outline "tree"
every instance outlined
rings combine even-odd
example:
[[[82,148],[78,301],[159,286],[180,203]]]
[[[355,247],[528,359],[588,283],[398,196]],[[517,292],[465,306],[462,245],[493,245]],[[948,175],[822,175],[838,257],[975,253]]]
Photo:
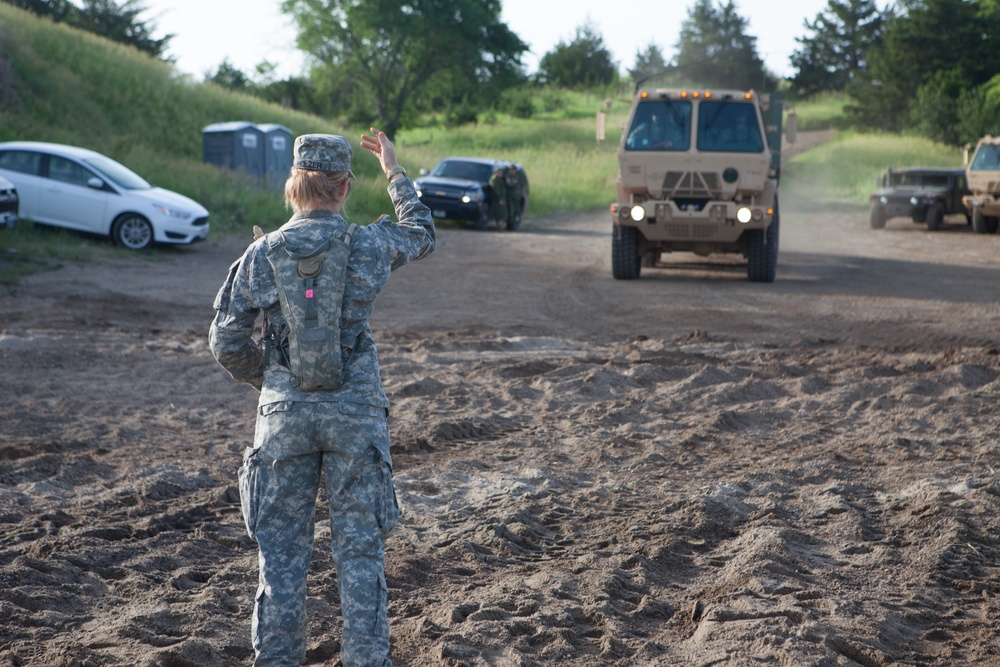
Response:
[[[77,13],[72,23],[77,27],[105,37],[110,40],[129,45],[156,58],[170,61],[163,54],[172,35],[157,39],[151,37],[155,27],[148,21],[139,20],[139,16],[148,9],[137,0],[125,0],[120,4],[113,0],[84,0],[83,6]]]
[[[56,22],[61,22],[66,20],[72,13],[76,11],[76,7],[67,0],[0,0],[2,2],[31,12],[37,15],[49,18]]]
[[[938,99],[943,94],[957,101],[957,90],[975,88],[987,82],[1000,68],[1000,11],[995,3],[978,3],[967,0],[900,0],[895,14],[884,25],[882,48],[870,51],[867,75],[849,89],[855,104],[848,108],[858,126],[882,130],[897,131],[918,126],[908,109],[915,106],[919,91],[928,83],[923,99]]]
[[[829,0],[827,7],[811,22],[805,20],[805,28],[813,34],[795,39],[802,46],[792,54],[790,61],[796,73],[792,78],[792,87],[798,92],[808,95],[824,91],[843,91],[861,74],[868,68],[867,53],[881,44],[884,17],[875,4],[874,0]]]
[[[633,68],[628,70],[630,76],[636,84],[644,80],[652,78],[662,74],[667,71],[668,65],[664,58],[661,49],[652,42],[643,50],[637,50],[635,58],[635,63]]]
[[[714,7],[712,0],[697,0],[682,23],[680,38],[676,46],[675,64],[679,75],[694,85],[730,88],[757,88],[770,91],[776,84],[774,77],[767,73],[762,60],[756,50],[756,38],[746,34],[747,20],[739,15],[732,0]]]
[[[396,0],[282,0],[282,10],[293,18],[299,28],[298,46],[311,55],[316,64],[313,74],[318,89],[336,91],[347,96],[340,109],[355,118],[364,113],[370,123],[373,116],[388,135],[393,137],[420,96],[437,82],[449,80],[449,88],[461,86],[458,96],[465,95],[484,102],[496,98],[511,81],[517,80],[521,67],[521,55],[529,48],[500,20],[501,8],[500,0],[410,0],[402,4]]]
[[[238,91],[246,91],[251,85],[251,81],[244,73],[225,58],[218,66],[214,73],[206,72],[205,80],[212,82],[226,89]]]
[[[615,80],[617,73],[616,64],[612,61],[610,52],[604,44],[602,37],[594,24],[589,20],[576,29],[575,38],[568,43],[560,41],[553,50],[544,55],[539,64],[539,76],[548,83],[570,89],[578,89],[610,84]]]
[[[84,0],[82,9],[66,0],[0,0],[0,1],[51,19],[55,22],[64,22],[82,30],[96,34],[113,41],[129,45],[162,60],[169,62],[173,59],[162,56],[173,34],[156,40],[152,37],[155,27],[147,20],[140,20],[139,16],[148,10],[137,0],[126,0],[119,5],[115,0]]]

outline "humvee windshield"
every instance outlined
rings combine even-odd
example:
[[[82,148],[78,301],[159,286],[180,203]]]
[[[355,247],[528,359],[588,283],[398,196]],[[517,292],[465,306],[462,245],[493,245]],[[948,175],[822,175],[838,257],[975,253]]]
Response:
[[[641,102],[637,107],[625,144],[625,150],[642,151],[685,151],[689,149],[692,108],[691,101],[672,101],[663,99]]]
[[[1000,169],[1000,145],[990,144],[982,144],[979,148],[974,157],[970,167],[973,170],[996,170]]]
[[[699,112],[697,147],[699,151],[710,152],[761,152],[765,149],[754,104],[727,100],[715,101],[701,101]]]

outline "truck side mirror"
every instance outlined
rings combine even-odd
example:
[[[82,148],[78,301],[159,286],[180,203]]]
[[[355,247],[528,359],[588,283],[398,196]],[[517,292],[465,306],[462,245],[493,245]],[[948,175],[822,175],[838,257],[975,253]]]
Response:
[[[797,114],[793,112],[788,114],[786,125],[786,136],[789,143],[795,143],[797,136]]]

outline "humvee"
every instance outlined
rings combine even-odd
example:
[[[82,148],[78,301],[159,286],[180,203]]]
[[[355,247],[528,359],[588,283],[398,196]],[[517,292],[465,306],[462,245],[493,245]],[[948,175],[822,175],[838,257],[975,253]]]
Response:
[[[968,159],[968,151],[972,146],[966,146],[965,157],[966,175],[969,189],[971,193],[963,197],[963,203],[971,213],[972,227],[978,233],[990,234],[996,233],[1000,222],[1000,138],[987,135],[978,141],[975,152],[971,160]]]
[[[957,214],[965,216],[967,223],[971,220],[967,209],[963,203],[963,196],[969,194],[966,172],[961,168],[910,167],[906,168],[889,168],[876,181],[877,188],[870,197],[870,228],[883,229],[888,219],[900,216],[909,217],[915,223],[926,223],[929,231],[942,230],[946,216]]]
[[[663,253],[692,252],[702,256],[718,253],[742,254],[748,261],[747,276],[750,281],[771,282],[775,279],[779,231],[778,186],[781,168],[782,100],[756,91],[658,89],[636,92],[618,149],[619,172],[616,183],[616,202],[612,204],[612,274],[615,279],[637,279],[643,266],[656,266]],[[794,114],[788,115],[788,141],[794,142],[796,127]]]

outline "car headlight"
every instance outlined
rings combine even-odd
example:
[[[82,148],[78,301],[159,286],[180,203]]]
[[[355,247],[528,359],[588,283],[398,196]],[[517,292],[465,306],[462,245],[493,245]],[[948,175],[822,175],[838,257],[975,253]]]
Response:
[[[422,198],[423,195],[422,188],[418,187],[416,189],[416,194],[418,198]]]
[[[188,220],[194,215],[187,211],[176,209],[160,203],[153,203],[153,208],[166,217],[170,217],[184,220]]]
[[[465,193],[462,198],[462,202],[464,203],[479,202],[482,198],[482,192],[477,190],[478,191],[470,191]]]

